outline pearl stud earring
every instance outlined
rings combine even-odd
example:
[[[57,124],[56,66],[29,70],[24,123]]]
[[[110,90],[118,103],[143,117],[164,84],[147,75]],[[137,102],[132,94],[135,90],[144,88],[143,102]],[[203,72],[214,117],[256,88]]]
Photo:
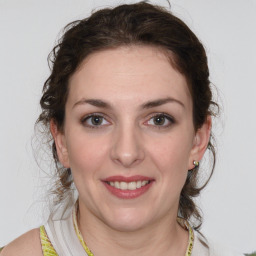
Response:
[[[199,161],[194,160],[193,163],[195,167],[195,168],[199,166]]]

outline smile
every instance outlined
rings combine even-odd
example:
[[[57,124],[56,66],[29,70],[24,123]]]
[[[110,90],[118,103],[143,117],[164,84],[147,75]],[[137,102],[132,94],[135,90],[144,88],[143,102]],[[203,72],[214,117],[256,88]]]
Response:
[[[147,192],[151,187],[155,180],[152,178],[138,175],[138,176],[127,177],[121,176],[116,176],[108,177],[107,179],[103,180],[102,179],[103,183],[109,192],[116,197],[117,197],[121,199],[134,199],[141,196]]]
[[[139,181],[126,182],[122,181],[121,182],[117,181],[113,182],[114,181],[107,182],[109,185],[115,188],[122,190],[135,190],[140,188],[148,184],[149,184],[150,181],[146,180],[141,181],[141,180]]]

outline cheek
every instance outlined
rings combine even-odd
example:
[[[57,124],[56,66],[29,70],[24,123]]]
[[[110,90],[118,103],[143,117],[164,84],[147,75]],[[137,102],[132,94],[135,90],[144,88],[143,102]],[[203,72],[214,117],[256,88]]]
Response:
[[[185,136],[181,136],[173,135],[175,136],[170,136],[166,138],[166,137],[161,140],[159,140],[148,147],[150,147],[150,152],[151,156],[154,160],[160,166],[162,170],[167,169],[171,169],[169,168],[175,169],[178,171],[187,169],[187,165],[190,153],[191,143],[189,138]]]
[[[178,199],[181,191],[185,183],[188,171],[188,164],[190,152],[191,145],[189,137],[184,136],[184,132],[182,137],[177,134],[169,137],[164,140],[159,140],[155,147],[151,146],[151,150],[150,155],[154,165],[158,170],[158,180],[160,181],[162,194],[165,196],[167,201],[170,200],[170,201]]]
[[[70,166],[74,174],[83,175],[87,175],[87,174],[91,175],[102,166],[106,155],[107,150],[106,145],[108,145],[104,138],[97,137],[83,134],[78,132],[71,134],[75,134],[69,138],[68,141],[73,142],[67,144],[69,158]]]

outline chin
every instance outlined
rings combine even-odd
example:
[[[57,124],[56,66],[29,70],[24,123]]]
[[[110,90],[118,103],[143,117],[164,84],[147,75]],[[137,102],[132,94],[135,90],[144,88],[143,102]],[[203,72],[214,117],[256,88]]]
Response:
[[[110,218],[106,218],[106,224],[113,229],[114,229],[121,232],[131,232],[136,231],[141,229],[149,224],[147,220],[148,216],[145,215],[147,214],[139,213],[138,209],[128,209],[123,209],[122,211],[118,211],[118,213],[113,213],[113,214]]]

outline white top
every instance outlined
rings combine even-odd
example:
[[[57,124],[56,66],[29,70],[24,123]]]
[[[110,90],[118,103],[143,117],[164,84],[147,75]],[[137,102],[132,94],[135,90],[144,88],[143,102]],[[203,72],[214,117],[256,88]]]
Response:
[[[59,256],[88,256],[81,244],[76,234],[73,223],[72,214],[68,218],[60,220],[49,220],[45,226],[45,229],[50,240],[54,248]],[[201,243],[200,239],[204,241],[206,240],[198,233],[194,232],[195,238],[191,256],[242,256],[242,254],[235,253],[221,247],[221,248],[207,242],[209,248],[207,248]]]

